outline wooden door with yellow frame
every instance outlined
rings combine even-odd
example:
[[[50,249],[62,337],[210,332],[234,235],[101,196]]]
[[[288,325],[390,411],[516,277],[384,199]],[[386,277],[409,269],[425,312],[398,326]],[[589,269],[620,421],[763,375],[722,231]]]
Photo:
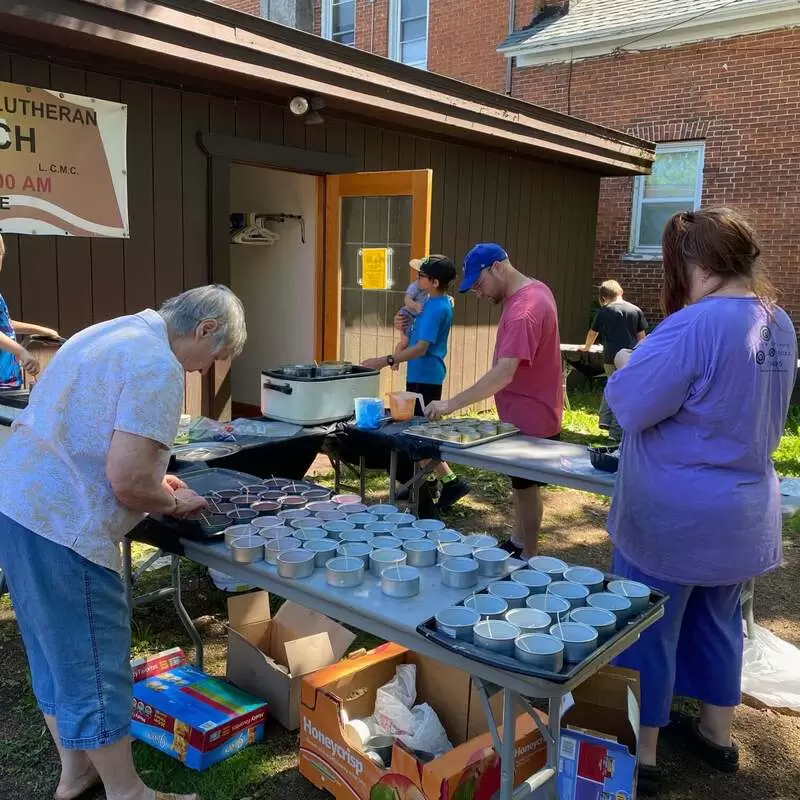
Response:
[[[322,340],[324,359],[359,363],[367,358],[391,353],[399,339],[393,328],[394,314],[402,307],[405,290],[414,276],[409,266],[410,259],[424,257],[429,253],[430,234],[432,170],[419,170],[342,174],[327,177],[325,218],[326,248],[325,256]],[[399,371],[383,370],[381,377],[381,393],[404,388],[406,368],[404,364]]]

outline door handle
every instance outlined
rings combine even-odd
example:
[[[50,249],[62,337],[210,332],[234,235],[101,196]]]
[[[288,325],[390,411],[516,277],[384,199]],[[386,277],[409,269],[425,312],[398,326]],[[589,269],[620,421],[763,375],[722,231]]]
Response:
[[[291,395],[293,392],[293,388],[289,383],[282,385],[276,384],[269,381],[265,381],[263,385],[263,389],[268,389],[288,395]]]

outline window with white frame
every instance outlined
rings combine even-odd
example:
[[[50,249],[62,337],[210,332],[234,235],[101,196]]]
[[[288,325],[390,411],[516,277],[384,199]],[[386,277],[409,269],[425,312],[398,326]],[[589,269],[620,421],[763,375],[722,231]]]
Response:
[[[321,7],[321,32],[324,37],[343,44],[355,46],[355,0],[322,0]]]
[[[428,47],[428,0],[390,0],[390,41],[389,54],[391,58],[410,66],[427,69]]]
[[[680,143],[658,144],[652,173],[647,176],[637,176],[634,181],[630,250],[631,254],[661,256],[661,237],[666,223],[671,216],[678,212],[696,210],[701,203],[704,156],[704,142],[681,142]]]

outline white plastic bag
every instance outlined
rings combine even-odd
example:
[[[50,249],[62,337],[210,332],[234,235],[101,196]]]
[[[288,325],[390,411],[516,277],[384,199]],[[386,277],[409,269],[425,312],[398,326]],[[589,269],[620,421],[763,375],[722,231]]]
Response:
[[[416,698],[416,665],[399,665],[396,669],[396,673],[393,679],[377,690],[374,717],[376,723],[381,732],[395,736],[406,735],[412,733],[414,724],[411,708]]]
[[[782,640],[770,631],[755,624],[754,636],[745,639],[742,678],[742,693],[754,698],[769,707],[776,709],[785,709],[795,712],[800,712],[800,649]]]
[[[399,735],[400,741],[410,749],[423,751],[438,756],[452,749],[452,745],[449,741],[446,733],[434,709],[429,704],[425,703],[414,707],[411,712],[413,720],[413,728],[411,733]]]
[[[446,733],[436,713],[431,706],[425,703],[413,707],[416,696],[416,667],[412,665],[401,665],[397,667],[395,677],[389,682],[377,690],[374,717],[375,723],[380,733],[397,737],[402,743],[412,750],[420,750],[438,755],[452,749]]]

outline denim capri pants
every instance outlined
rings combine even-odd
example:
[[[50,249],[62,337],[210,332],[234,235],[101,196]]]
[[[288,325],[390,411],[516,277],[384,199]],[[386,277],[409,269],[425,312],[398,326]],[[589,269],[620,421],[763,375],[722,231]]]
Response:
[[[59,737],[64,748],[84,750],[95,749],[115,742],[129,734],[132,696],[132,682],[130,664],[130,624],[123,583],[116,572],[92,563],[68,548],[37,535],[0,513],[0,564],[6,576],[29,664],[34,694],[43,713],[56,718]]]
[[[615,665],[639,671],[641,690],[641,725],[649,727],[663,727],[669,723],[673,696],[689,697],[715,706],[732,707],[741,702],[741,678],[743,654],[743,627],[740,600],[742,584],[706,587],[677,584],[655,578],[640,570],[625,559],[618,549],[614,549],[612,571],[616,575],[644,583],[669,595],[663,618],[642,633],[640,639],[614,660]]]

